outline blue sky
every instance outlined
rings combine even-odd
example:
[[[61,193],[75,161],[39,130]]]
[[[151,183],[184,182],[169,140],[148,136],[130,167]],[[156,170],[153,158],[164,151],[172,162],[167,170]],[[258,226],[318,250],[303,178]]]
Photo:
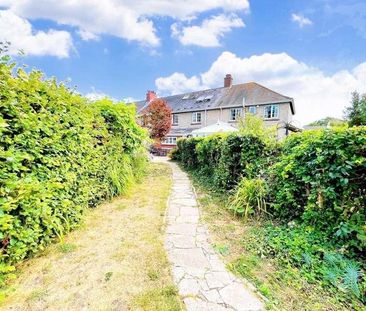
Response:
[[[0,0],[0,40],[12,41],[12,54],[23,48],[27,56],[17,60],[44,71],[49,77],[54,76],[61,80],[71,79],[70,85],[76,85],[80,93],[97,96],[105,94],[116,99],[132,98],[143,99],[147,89],[154,89],[161,95],[165,95],[221,86],[225,73],[232,73],[235,83],[256,81],[295,99],[297,114],[294,118],[302,124],[328,115],[340,117],[352,91],[366,92],[366,2],[362,0],[313,0],[305,1],[287,0],[204,0],[198,1],[130,0],[71,0],[67,1],[45,0]]]

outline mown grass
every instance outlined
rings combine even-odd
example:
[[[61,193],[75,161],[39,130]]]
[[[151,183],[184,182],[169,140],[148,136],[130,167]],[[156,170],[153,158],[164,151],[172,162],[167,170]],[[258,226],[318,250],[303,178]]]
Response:
[[[29,260],[19,266],[18,278],[11,283],[0,306],[0,310],[83,310],[157,310],[176,311],[185,310],[172,279],[170,267],[163,244],[164,236],[164,212],[172,184],[170,168],[164,164],[151,164],[148,174],[125,195],[86,213],[83,224],[79,228],[63,238],[62,243],[49,246],[41,256]]]
[[[319,282],[309,282],[304,276],[299,268],[288,265],[283,265],[280,260],[263,255],[262,251],[263,243],[259,243],[260,237],[264,235],[269,221],[264,219],[251,219],[245,220],[237,217],[227,208],[228,202],[228,196],[214,191],[206,177],[199,176],[191,172],[191,177],[194,183],[203,214],[203,219],[208,226],[217,251],[223,255],[223,259],[231,271],[252,283],[267,300],[266,306],[268,310],[289,310],[300,311],[307,310],[311,311],[322,310],[365,310],[365,306],[351,297],[346,293],[333,288],[321,286]]]

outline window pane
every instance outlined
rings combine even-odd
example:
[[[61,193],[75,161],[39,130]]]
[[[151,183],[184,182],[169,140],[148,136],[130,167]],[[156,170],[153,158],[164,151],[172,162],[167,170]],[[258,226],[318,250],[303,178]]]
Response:
[[[202,112],[196,112],[192,113],[192,123],[201,123],[201,118],[202,120],[201,113]]]
[[[173,124],[178,124],[178,115],[177,114],[173,114]]]
[[[268,105],[270,106],[265,106],[264,111],[264,117],[267,119],[275,118],[279,118],[279,106],[277,105]]]
[[[271,106],[265,106],[264,115],[265,118],[271,118]]]
[[[250,106],[249,109],[249,113],[254,114],[256,114],[256,107],[254,106]]]
[[[238,108],[237,110],[237,114],[236,119],[239,119],[242,115],[242,108]]]
[[[235,121],[237,118],[239,113],[240,107],[239,109],[237,108],[232,108],[234,109],[230,109],[230,121]]]

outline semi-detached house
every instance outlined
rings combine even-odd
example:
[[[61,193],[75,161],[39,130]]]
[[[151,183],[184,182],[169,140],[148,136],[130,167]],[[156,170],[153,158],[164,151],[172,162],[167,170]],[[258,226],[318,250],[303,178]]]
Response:
[[[190,136],[192,131],[199,128],[214,124],[219,121],[228,123],[236,127],[240,118],[246,113],[250,113],[263,119],[266,126],[276,126],[279,139],[287,135],[289,130],[289,126],[295,113],[294,99],[278,93],[254,82],[233,85],[233,77],[228,73],[224,79],[224,86],[217,88],[164,97],[162,97],[172,109],[172,127],[170,132],[163,143],[163,147],[169,149],[175,146],[178,138]],[[141,113],[148,104],[156,98],[156,93],[153,91],[148,91],[145,100],[137,102],[137,112]]]

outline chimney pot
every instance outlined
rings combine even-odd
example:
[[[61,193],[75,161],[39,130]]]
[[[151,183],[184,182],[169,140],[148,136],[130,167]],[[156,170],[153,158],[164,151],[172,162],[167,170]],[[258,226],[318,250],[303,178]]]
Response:
[[[149,90],[148,90],[146,94],[146,101],[149,102],[150,102],[157,98],[155,91]]]
[[[231,74],[226,74],[225,78],[224,79],[224,87],[231,87],[232,85],[233,79]]]

